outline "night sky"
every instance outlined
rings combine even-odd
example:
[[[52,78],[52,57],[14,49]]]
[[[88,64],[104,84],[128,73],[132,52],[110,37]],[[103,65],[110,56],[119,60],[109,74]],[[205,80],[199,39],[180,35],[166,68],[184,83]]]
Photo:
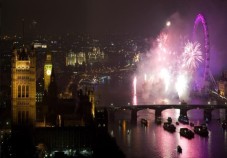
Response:
[[[172,16],[177,14],[180,19],[189,29],[193,29],[193,22],[197,13],[203,13],[207,19],[210,36],[211,50],[211,55],[213,67],[221,68],[215,63],[219,62],[224,64],[226,61],[226,46],[227,40],[225,31],[227,27],[227,0],[0,0],[2,4],[2,34],[17,34],[22,32],[22,24],[21,19],[25,18],[25,29],[28,33],[33,31],[39,34],[64,34],[74,32],[84,33],[83,32],[99,34],[110,33],[116,33],[120,34],[125,33],[132,33],[138,35],[142,35],[146,37],[157,36],[165,25],[166,20]]]
[[[83,32],[102,33],[106,32],[110,33],[114,32],[123,33],[123,32],[141,34],[146,34],[153,35],[160,31],[160,30],[165,23],[166,19],[176,12],[180,13],[183,18],[190,19],[195,16],[196,13],[200,11],[210,14],[219,11],[221,12],[225,10],[226,6],[226,2],[223,0],[199,0],[2,0],[2,33],[16,33],[21,32],[21,19],[25,18],[25,25],[29,28],[35,28],[40,33],[59,34],[73,32]],[[34,20],[38,23],[31,24]]]

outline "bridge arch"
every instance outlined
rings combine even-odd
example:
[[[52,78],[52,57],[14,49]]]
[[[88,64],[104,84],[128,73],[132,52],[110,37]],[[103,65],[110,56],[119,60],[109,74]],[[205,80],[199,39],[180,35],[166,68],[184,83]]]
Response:
[[[181,115],[187,115],[188,111],[189,113],[189,117],[191,117],[192,110],[201,110],[201,114],[198,116],[203,116],[204,120],[205,118],[207,120],[208,117],[208,122],[212,117],[212,113],[213,109],[225,109],[225,117],[227,120],[227,106],[223,105],[209,105],[203,104],[201,105],[146,105],[128,106],[120,106],[110,107],[110,111],[117,111],[125,109],[125,110],[130,111],[131,109],[131,121],[135,123],[136,121],[137,123],[137,112],[146,109],[144,110],[148,109],[155,110],[155,116],[157,119],[157,116],[161,116],[164,118],[171,117],[175,118],[176,119]],[[165,111],[167,110],[167,109],[176,111],[174,115],[173,112],[168,114],[168,112],[167,113],[168,115],[167,116]],[[162,111],[164,111],[163,115],[162,115]],[[197,119],[201,119],[201,117]],[[176,110],[177,109],[179,110]]]
[[[142,117],[140,118],[147,118],[148,117],[150,116],[148,115],[155,115],[155,109],[151,108],[146,108],[148,109],[139,109],[137,112],[137,119],[138,117],[139,119],[141,115]],[[146,116],[142,116],[143,112],[145,115]]]
[[[204,109],[198,108],[192,108],[194,109],[189,109],[187,113],[190,121],[191,118],[193,118],[193,120],[199,120],[203,119],[204,115]],[[196,112],[196,116],[195,114]]]
[[[171,108],[169,109],[163,109],[162,112],[162,116],[165,120],[166,119],[169,117],[173,118],[177,120],[180,115],[180,111],[182,111],[178,108]]]

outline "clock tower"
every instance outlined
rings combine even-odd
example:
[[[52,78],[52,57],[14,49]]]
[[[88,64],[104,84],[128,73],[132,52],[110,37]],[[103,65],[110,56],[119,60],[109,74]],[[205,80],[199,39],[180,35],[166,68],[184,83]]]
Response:
[[[44,90],[48,92],[48,88],[50,83],[52,71],[52,57],[50,52],[49,51],[46,55],[46,58],[44,66]]]

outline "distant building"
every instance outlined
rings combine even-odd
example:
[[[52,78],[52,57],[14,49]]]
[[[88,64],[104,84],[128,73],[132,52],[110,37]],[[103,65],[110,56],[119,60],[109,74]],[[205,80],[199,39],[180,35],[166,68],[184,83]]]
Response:
[[[12,120],[14,125],[34,125],[36,120],[36,59],[35,52],[31,51],[32,52],[28,52],[26,48],[24,48],[20,50],[15,50],[12,59],[11,86],[12,116]]]
[[[67,54],[66,59],[66,66],[75,66],[76,64],[81,65],[84,63],[86,63],[86,56],[85,52],[83,52],[75,53],[71,51]]]
[[[37,103],[41,103],[43,101],[43,97],[44,93],[37,92],[36,97],[36,101]]]
[[[83,65],[81,64],[86,63],[86,54],[84,52],[81,52],[77,53],[77,59],[76,57],[77,61],[76,63],[80,65]]]
[[[97,47],[98,48],[94,47],[93,46],[92,51],[88,52],[88,61],[89,63],[100,62],[104,60],[104,52],[99,49],[101,48]]]
[[[75,66],[76,62],[76,54],[75,53],[71,51],[71,52],[68,53],[66,57],[66,66]]]
[[[89,49],[84,49],[87,51],[81,51],[77,53],[76,53],[72,51],[69,52],[66,57],[66,66],[71,66],[82,65],[84,63],[88,64],[89,63],[93,63],[100,62],[104,61],[105,57],[105,55],[103,51],[101,51],[99,47],[89,47]]]
[[[35,49],[41,49],[39,48],[46,49],[47,48],[47,44],[46,44],[35,42],[33,45]]]
[[[217,83],[218,85],[218,91],[221,96],[226,97],[227,97],[227,70],[225,71],[223,71],[221,78]]]
[[[227,94],[227,81],[218,81],[218,89],[219,93],[221,96],[225,96],[226,98]]]

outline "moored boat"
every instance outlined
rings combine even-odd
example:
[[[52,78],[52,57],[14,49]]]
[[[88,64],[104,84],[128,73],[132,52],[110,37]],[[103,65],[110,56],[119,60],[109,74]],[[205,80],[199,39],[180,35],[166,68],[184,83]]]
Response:
[[[189,139],[194,138],[194,131],[193,133],[190,129],[186,128],[180,128],[180,135],[185,137]]]
[[[168,123],[172,123],[172,118],[170,117],[167,118]]]
[[[174,132],[176,131],[176,127],[172,124],[168,122],[164,122],[163,127],[164,129],[168,131],[173,133]]]
[[[148,121],[145,119],[141,119],[141,124],[145,126],[148,126]]]
[[[223,129],[227,129],[227,121],[223,121],[222,123],[222,127]]]
[[[177,148],[178,153],[182,153],[182,149],[180,145],[178,145]]]
[[[201,125],[199,126],[194,126],[194,132],[199,135],[202,136],[207,137],[209,133],[207,128],[206,125]]]
[[[178,119],[179,122],[185,124],[189,124],[189,120],[187,116],[185,115],[180,115]]]

